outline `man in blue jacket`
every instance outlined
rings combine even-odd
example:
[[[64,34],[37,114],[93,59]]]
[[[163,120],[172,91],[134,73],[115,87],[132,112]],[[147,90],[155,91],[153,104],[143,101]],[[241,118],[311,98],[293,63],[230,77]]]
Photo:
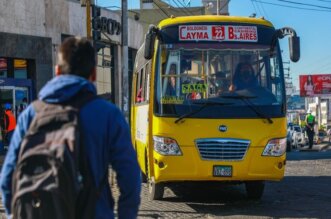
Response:
[[[99,98],[89,102],[80,111],[81,122],[87,155],[90,163],[95,184],[99,185],[110,164],[116,173],[117,181],[120,191],[120,196],[118,202],[118,217],[126,219],[136,218],[140,201],[140,192],[141,186],[140,171],[132,144],[128,126],[121,112],[112,104]],[[59,61],[56,67],[56,77],[47,83],[41,90],[39,94],[39,99],[49,103],[59,103],[70,100],[75,95],[82,90],[87,90],[96,94],[96,87],[90,82],[94,82],[96,78],[96,63],[94,50],[90,42],[85,39],[71,37],[65,40],[60,48],[58,58]],[[35,110],[31,104],[19,117],[18,122],[10,144],[9,149],[2,168],[0,183],[3,201],[7,214],[11,215],[12,183],[12,177],[16,164],[21,142],[35,114]],[[110,218],[114,218],[114,201],[109,186],[105,186],[102,193],[97,201],[95,217],[99,219]]]

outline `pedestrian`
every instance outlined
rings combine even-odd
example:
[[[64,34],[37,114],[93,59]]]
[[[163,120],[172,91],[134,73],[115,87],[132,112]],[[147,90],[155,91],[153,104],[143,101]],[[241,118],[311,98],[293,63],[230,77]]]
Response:
[[[314,131],[315,121],[315,117],[312,115],[311,110],[308,110],[306,118],[306,130],[308,138],[309,144],[309,149],[312,149],[313,145]]]
[[[16,120],[14,115],[12,111],[12,107],[11,104],[7,103],[5,105],[4,119],[5,135],[5,139],[8,146],[10,142],[14,131],[16,126]]]
[[[27,99],[25,96],[22,100],[21,104],[19,104],[18,114],[21,114],[23,111],[24,110],[26,109],[28,105]]]
[[[80,128],[84,141],[83,148],[86,153],[86,160],[90,167],[92,177],[92,181],[95,185],[99,185],[106,181],[97,194],[94,214],[94,218],[106,219],[110,218],[114,218],[114,201],[107,178],[108,168],[109,170],[109,164],[116,173],[117,181],[120,193],[117,206],[117,217],[127,219],[136,218],[140,201],[140,192],[141,186],[140,171],[132,144],[128,125],[125,120],[122,114],[116,106],[107,101],[100,98],[96,98],[82,106],[79,112]],[[96,89],[93,83],[96,79],[96,61],[95,52],[90,42],[84,38],[68,37],[59,48],[58,59],[58,63],[55,69],[56,76],[43,87],[39,93],[39,99],[50,105],[61,104],[70,102],[74,102],[81,98],[80,92],[88,92],[95,96],[96,94]],[[2,195],[2,200],[8,216],[13,212],[11,208],[11,201],[15,194],[12,193],[12,177],[20,151],[20,146],[25,135],[34,118],[38,114],[32,103],[21,114],[2,168],[0,183]],[[46,206],[49,208],[54,210],[54,206]],[[86,209],[78,209],[82,211]]]

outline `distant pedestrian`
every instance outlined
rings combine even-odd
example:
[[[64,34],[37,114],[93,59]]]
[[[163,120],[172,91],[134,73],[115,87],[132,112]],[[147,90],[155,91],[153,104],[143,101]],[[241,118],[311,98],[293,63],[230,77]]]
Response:
[[[314,129],[315,123],[315,117],[311,114],[311,110],[308,110],[306,118],[306,130],[309,142],[309,149],[312,149],[313,145],[314,133],[315,133]]]
[[[16,119],[12,111],[12,107],[11,104],[7,103],[5,105],[4,119],[5,137],[6,143],[9,145],[10,142],[14,131],[16,126]]]
[[[24,110],[26,109],[28,105],[27,98],[25,97],[21,100],[23,101],[19,104],[18,113],[19,114],[21,114],[23,111]]]
[[[83,142],[82,146],[85,151],[86,159],[81,165],[88,164],[92,176],[90,181],[99,189],[95,191],[95,200],[88,199],[95,204],[94,216],[88,218],[108,219],[114,218],[114,202],[108,181],[109,164],[116,173],[120,194],[117,206],[117,217],[125,219],[136,218],[140,201],[140,192],[141,186],[140,171],[131,141],[129,128],[122,114],[116,106],[100,98],[93,98],[79,109],[80,129]],[[85,94],[96,96],[96,89],[93,83],[96,79],[96,61],[95,52],[90,42],[81,38],[70,37],[66,39],[60,47],[58,57],[59,62],[56,68],[56,76],[43,87],[39,94],[39,102],[49,107],[59,106],[64,108],[73,103],[79,102],[84,99]],[[21,144],[26,145],[26,134],[31,134],[29,127],[38,123],[35,119],[42,113],[40,108],[35,108],[35,103],[28,106],[21,114],[2,168],[0,183],[3,201],[7,214],[10,215],[18,210],[11,208],[12,199],[17,198],[12,189],[22,185],[11,185],[14,181],[12,177],[16,168],[23,168],[16,165],[22,152]],[[34,214],[38,209],[45,210],[49,209],[46,215],[33,218],[73,218],[71,217],[62,217],[55,206],[46,202],[40,203],[39,199],[35,197],[35,201],[31,204],[34,208],[25,205],[17,209],[26,213],[26,209],[33,209],[21,218],[31,218],[30,214]],[[59,204],[72,208],[76,209],[68,200],[58,199],[63,202]],[[34,174],[44,170],[35,166],[28,166],[26,170],[35,170]],[[33,192],[24,198],[30,198],[40,194]],[[74,211],[80,213],[89,209],[81,208]],[[42,165],[42,161],[35,159],[35,165]],[[77,172],[77,181],[84,181]],[[39,139],[44,142],[44,137]],[[82,138],[72,140],[78,141]],[[41,185],[35,183],[36,187]],[[26,186],[35,185],[32,183]],[[54,138],[49,140],[54,142]],[[45,152],[50,148],[45,148]]]

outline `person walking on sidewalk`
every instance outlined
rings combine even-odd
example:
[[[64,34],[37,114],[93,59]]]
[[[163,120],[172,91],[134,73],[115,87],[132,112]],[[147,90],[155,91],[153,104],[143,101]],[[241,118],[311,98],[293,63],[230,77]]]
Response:
[[[140,171],[134,149],[132,145],[129,129],[124,117],[118,108],[107,101],[100,98],[96,98],[85,104],[81,109],[79,113],[82,135],[84,138],[84,146],[88,161],[91,170],[93,181],[96,185],[100,185],[108,171],[110,165],[116,173],[117,181],[120,191],[120,195],[117,206],[117,217],[127,219],[136,218],[140,201],[141,182]],[[96,60],[95,51],[89,41],[84,38],[68,37],[59,48],[58,61],[56,68],[56,77],[47,83],[41,90],[39,94],[39,99],[47,103],[59,104],[77,100],[74,98],[80,98],[79,93],[87,91],[96,96],[96,89],[93,83],[96,79]],[[11,201],[13,197],[12,191],[12,176],[15,169],[22,140],[27,132],[32,120],[36,115],[36,110],[33,105],[29,105],[20,116],[2,169],[0,183],[3,201],[7,214],[11,215]],[[101,191],[98,195],[95,208],[95,218],[102,219],[114,218],[114,199],[107,179],[107,186],[103,186]]]
[[[14,131],[16,126],[16,119],[12,111],[12,109],[11,104],[7,103],[5,105],[4,122],[5,130],[5,134],[6,132],[5,139],[8,146],[10,142]]]
[[[309,149],[312,149],[313,145],[314,131],[315,121],[315,117],[311,114],[311,110],[308,110],[306,118],[306,130],[308,138],[309,144]]]

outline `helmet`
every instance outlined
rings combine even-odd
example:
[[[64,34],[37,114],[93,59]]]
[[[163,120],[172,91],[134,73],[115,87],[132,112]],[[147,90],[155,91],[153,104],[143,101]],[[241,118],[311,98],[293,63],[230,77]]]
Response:
[[[10,103],[6,103],[4,107],[5,107],[6,110],[10,110],[11,108],[11,104]]]
[[[311,114],[313,112],[309,109],[307,112],[307,114]]]

